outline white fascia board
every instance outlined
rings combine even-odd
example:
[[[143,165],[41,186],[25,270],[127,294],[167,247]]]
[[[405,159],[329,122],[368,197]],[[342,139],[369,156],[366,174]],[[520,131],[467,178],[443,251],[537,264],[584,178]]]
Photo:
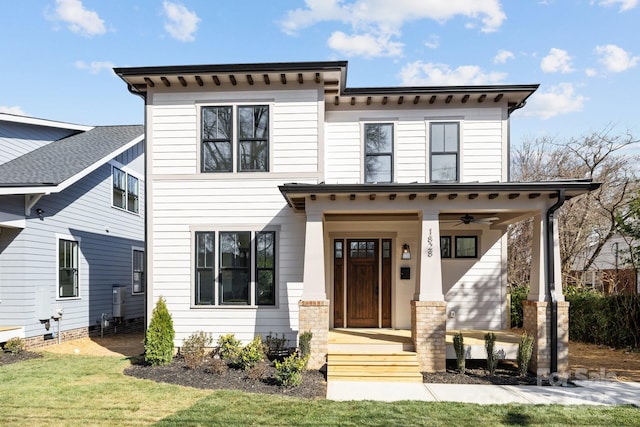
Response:
[[[26,221],[25,217],[12,214],[4,212],[0,212],[0,227],[4,227],[19,228],[23,229],[26,228]]]
[[[24,116],[10,114],[4,113],[0,113],[0,121],[4,121],[17,123],[21,123],[33,125],[72,130],[83,131],[88,131],[94,128],[93,126],[88,126],[55,121]]]

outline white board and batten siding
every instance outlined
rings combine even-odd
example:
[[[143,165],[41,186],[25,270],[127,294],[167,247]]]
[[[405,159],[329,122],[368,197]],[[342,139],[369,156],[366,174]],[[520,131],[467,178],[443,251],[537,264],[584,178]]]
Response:
[[[233,93],[233,101],[228,93],[154,94],[147,131],[154,144],[150,149],[152,177],[153,213],[149,239],[153,286],[153,302],[163,295],[173,318],[176,331],[175,346],[181,346],[185,338],[200,330],[210,333],[215,340],[221,334],[233,333],[246,343],[257,334],[284,333],[294,346],[298,325],[298,302],[302,294],[305,217],[290,210],[277,186],[289,182],[319,183],[319,137],[321,117],[317,90]],[[194,306],[194,263],[192,255],[195,231],[258,231],[263,229],[276,231],[276,277],[277,299],[275,307],[235,306]],[[266,173],[200,173],[199,157],[200,143],[199,109],[206,105],[263,104],[270,105],[270,171]],[[218,246],[213,253],[218,256]]]

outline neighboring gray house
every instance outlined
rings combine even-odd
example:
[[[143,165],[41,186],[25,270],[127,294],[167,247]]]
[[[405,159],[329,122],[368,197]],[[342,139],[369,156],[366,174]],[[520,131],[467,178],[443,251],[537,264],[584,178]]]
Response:
[[[106,326],[110,331],[143,326],[145,309],[144,232],[144,126],[84,126],[0,113],[0,344],[13,337],[25,338],[28,348],[39,347],[63,340],[102,333]]]

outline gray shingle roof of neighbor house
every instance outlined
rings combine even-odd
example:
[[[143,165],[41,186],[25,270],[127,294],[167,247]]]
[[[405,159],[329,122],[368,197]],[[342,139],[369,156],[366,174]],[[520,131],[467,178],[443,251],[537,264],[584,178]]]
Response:
[[[144,127],[140,125],[124,125],[122,126],[98,126],[90,130],[55,141],[4,164],[0,165],[0,188],[39,187],[55,187],[76,176],[83,176],[132,146],[144,138]]]

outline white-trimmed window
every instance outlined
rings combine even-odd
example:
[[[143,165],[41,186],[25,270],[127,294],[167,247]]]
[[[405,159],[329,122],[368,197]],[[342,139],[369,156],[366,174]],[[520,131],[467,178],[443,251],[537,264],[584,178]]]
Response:
[[[269,172],[269,105],[237,105],[235,106],[210,106],[202,107],[201,114],[201,172]],[[234,166],[234,154],[237,159]],[[234,123],[234,116],[238,118]]]
[[[434,122],[430,124],[431,169],[430,174],[431,182],[456,182],[460,179],[459,168],[459,163],[460,137],[459,133],[460,126],[458,122]]]
[[[112,202],[113,206],[134,213],[139,213],[139,179],[132,175],[115,166],[112,166],[112,175],[113,191]]]
[[[276,305],[276,231],[196,231],[194,237],[195,242],[194,261],[194,280],[195,304],[201,306],[229,305],[270,306]]]
[[[145,292],[146,285],[146,281],[144,257],[144,248],[132,247],[132,294],[141,294]]]
[[[79,297],[79,242],[71,238],[58,238],[57,245],[57,298],[75,298]]]
[[[364,177],[366,183],[389,183],[393,181],[393,123],[367,123],[364,127]]]

